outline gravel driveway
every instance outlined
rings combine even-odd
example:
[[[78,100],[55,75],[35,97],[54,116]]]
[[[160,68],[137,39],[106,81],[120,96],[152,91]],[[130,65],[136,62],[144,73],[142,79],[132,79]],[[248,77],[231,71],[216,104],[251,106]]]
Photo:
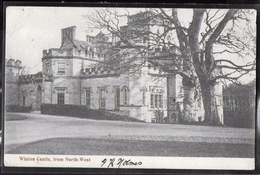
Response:
[[[254,129],[236,128],[222,127],[200,126],[189,125],[169,124],[141,123],[134,122],[114,121],[84,119],[69,117],[55,116],[30,113],[18,113],[29,118],[25,120],[6,121],[5,126],[5,139],[4,145],[6,146],[16,144],[22,144],[50,138],[70,137],[97,138],[104,138],[102,139],[110,138],[115,139],[138,140],[169,141],[197,142],[220,143],[238,143],[254,144],[254,135],[255,137]]]

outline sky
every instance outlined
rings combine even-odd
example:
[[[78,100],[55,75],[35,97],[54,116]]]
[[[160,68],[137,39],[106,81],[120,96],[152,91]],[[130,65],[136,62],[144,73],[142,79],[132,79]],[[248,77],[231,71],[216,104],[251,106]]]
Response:
[[[27,7],[18,6],[16,7],[8,7],[6,14],[6,59],[10,59],[21,60],[23,65],[30,68],[28,73],[36,73],[42,70],[41,65],[42,52],[44,49],[57,48],[61,47],[61,29],[72,26],[77,26],[76,38],[81,40],[85,40],[87,34],[91,34],[88,28],[89,23],[83,15],[88,15],[95,11],[90,7],[33,7],[25,6]],[[179,15],[179,18],[183,26],[188,27],[190,21],[192,17],[192,9],[182,9],[183,15]],[[130,9],[130,14],[134,14],[142,9]],[[183,21],[187,21],[186,23]]]
[[[84,26],[86,26],[86,19],[81,15],[88,14],[94,10],[91,8],[69,8],[65,7],[61,8],[49,7],[7,7],[6,24],[6,60],[11,58],[16,60],[18,59],[22,61],[22,64],[28,67],[31,67],[30,73],[35,73],[41,70],[41,63],[42,53],[43,49],[55,48],[59,48],[61,44],[61,29],[72,26],[77,26],[77,38],[83,38],[80,40],[84,40],[86,35],[85,31]]]
[[[85,7],[27,7],[18,6],[16,7],[7,7],[6,24],[6,59],[10,59],[21,60],[23,65],[30,68],[28,73],[36,73],[41,71],[41,64],[42,52],[44,49],[55,48],[59,48],[61,44],[61,29],[72,26],[77,26],[76,37],[81,40],[85,40],[86,36],[91,31],[86,31],[88,24],[88,20],[83,16],[93,13],[94,9],[90,7],[89,8]],[[128,9],[131,15],[142,9]]]

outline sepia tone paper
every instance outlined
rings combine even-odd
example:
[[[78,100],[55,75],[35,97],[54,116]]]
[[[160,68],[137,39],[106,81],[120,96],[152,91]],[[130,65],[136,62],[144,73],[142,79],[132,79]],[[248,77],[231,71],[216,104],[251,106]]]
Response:
[[[255,121],[256,17],[256,9],[241,9],[145,8],[113,8],[8,6],[6,10],[5,85],[4,163],[5,167],[69,167],[94,168],[186,169],[249,170],[255,169]]]

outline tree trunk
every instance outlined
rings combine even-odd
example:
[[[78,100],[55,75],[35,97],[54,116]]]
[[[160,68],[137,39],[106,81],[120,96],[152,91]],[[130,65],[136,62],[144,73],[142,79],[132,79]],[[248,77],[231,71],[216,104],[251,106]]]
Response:
[[[184,123],[193,121],[192,115],[194,104],[193,106],[194,102],[194,95],[195,89],[192,87],[184,86],[183,89],[184,87],[184,91],[183,108],[183,118],[181,119],[182,123],[183,121]]]
[[[181,120],[180,118],[180,122],[185,123],[193,121],[192,114],[194,107],[194,99],[195,89],[195,85],[191,80],[191,79],[187,77],[183,77],[182,82],[184,91],[183,106],[183,114]]]
[[[214,86],[216,85],[213,85],[205,81],[206,82],[201,82],[202,95],[204,107],[205,113],[204,118],[204,122],[211,125],[221,125],[220,118],[219,114],[218,113],[216,101],[215,96],[215,90]]]

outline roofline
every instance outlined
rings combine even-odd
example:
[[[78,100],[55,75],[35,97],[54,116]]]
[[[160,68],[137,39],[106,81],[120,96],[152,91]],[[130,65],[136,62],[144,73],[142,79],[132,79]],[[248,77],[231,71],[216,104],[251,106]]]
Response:
[[[55,59],[82,59],[92,61],[98,62],[102,62],[103,61],[95,60],[94,60],[87,58],[76,56],[70,57],[72,56],[51,56],[49,57],[43,57],[42,60]]]

